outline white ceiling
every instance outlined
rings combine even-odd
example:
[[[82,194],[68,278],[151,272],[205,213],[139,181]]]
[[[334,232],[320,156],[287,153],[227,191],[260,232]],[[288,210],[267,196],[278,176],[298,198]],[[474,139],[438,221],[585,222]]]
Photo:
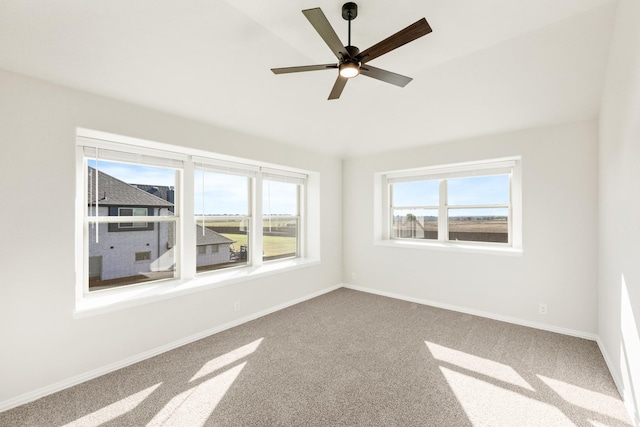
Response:
[[[273,140],[339,156],[351,156],[556,123],[597,118],[617,1],[613,0],[407,0],[400,2],[380,0],[360,0],[358,17],[352,24],[352,43],[363,50],[425,16],[434,32],[372,61],[371,65],[415,78],[404,89],[362,76],[349,81],[339,101],[326,100],[337,74],[331,70],[273,76],[269,68],[334,62],[335,58],[300,10],[320,6],[345,44],[348,24],[341,16],[342,1],[312,0],[289,1],[285,0],[0,0],[0,68],[183,116],[261,136]]]

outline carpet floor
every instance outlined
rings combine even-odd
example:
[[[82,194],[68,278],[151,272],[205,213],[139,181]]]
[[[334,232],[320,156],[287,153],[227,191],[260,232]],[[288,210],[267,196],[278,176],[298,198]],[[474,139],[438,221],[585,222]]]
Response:
[[[263,317],[0,414],[0,426],[406,426],[632,426],[596,342],[346,289],[340,289]]]

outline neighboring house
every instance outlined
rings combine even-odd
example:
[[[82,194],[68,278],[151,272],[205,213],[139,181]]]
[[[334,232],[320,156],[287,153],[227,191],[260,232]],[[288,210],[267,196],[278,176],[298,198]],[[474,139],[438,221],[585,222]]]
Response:
[[[206,269],[206,266],[210,266],[218,264],[225,263],[232,261],[232,256],[231,245],[236,242],[212,230],[196,225],[197,249],[197,261],[196,265],[198,269]]]
[[[95,229],[90,233],[89,244],[89,281],[101,281],[146,275],[160,274],[173,271],[175,265],[174,256],[175,231],[173,222],[125,222],[99,225],[96,239]],[[89,214],[94,216],[97,202],[99,216],[162,216],[173,215],[173,187],[133,185],[128,184],[103,172],[98,172],[98,196],[96,201],[95,187],[96,169],[89,167],[88,183]],[[231,245],[234,241],[206,228],[197,225],[197,266],[201,267],[230,262],[232,257]]]
[[[167,201],[173,205],[168,209],[172,212],[174,211],[173,206],[175,199],[175,192],[174,187],[170,186],[151,185],[141,184],[129,184],[142,190],[149,194],[153,195]]]

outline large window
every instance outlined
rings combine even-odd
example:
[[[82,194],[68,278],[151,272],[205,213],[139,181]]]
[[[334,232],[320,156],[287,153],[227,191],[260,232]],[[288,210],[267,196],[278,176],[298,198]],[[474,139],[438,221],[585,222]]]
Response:
[[[79,252],[79,298],[102,291],[110,292],[136,285],[162,283],[172,286],[198,279],[197,283],[215,283],[223,272],[234,270],[258,271],[263,263],[303,257],[305,253],[306,222],[304,213],[308,174],[247,162],[219,158],[199,150],[195,153],[173,146],[168,150],[151,148],[145,143],[125,143],[78,137],[78,163],[82,178],[78,185],[80,200],[78,208],[82,213],[82,248]]]
[[[520,211],[519,206],[520,194],[519,159],[501,159],[489,161],[392,172],[381,174],[383,198],[388,209],[381,217],[384,222],[382,238],[394,241],[434,242],[449,244],[474,242],[487,246],[520,247]]]

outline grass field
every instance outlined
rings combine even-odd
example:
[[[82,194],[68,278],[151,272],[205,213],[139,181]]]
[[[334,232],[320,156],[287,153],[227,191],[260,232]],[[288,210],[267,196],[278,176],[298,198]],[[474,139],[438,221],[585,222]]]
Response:
[[[472,220],[466,219],[459,219],[452,218],[449,222],[449,231],[468,232],[499,233],[506,233],[508,229],[508,221],[505,219],[493,219],[489,220],[481,219],[476,219]],[[437,231],[438,227],[437,221],[426,221],[419,225],[417,220],[414,227],[417,229],[423,229],[426,231]],[[397,224],[396,227],[405,229],[409,229],[413,226],[411,222],[404,222],[401,224]]]
[[[270,257],[281,256],[287,254],[296,254],[296,237],[278,236],[270,236],[264,235],[263,239],[264,257]],[[222,235],[237,242],[233,244],[233,250],[239,251],[241,245],[247,245],[247,234],[239,234],[223,233]]]

